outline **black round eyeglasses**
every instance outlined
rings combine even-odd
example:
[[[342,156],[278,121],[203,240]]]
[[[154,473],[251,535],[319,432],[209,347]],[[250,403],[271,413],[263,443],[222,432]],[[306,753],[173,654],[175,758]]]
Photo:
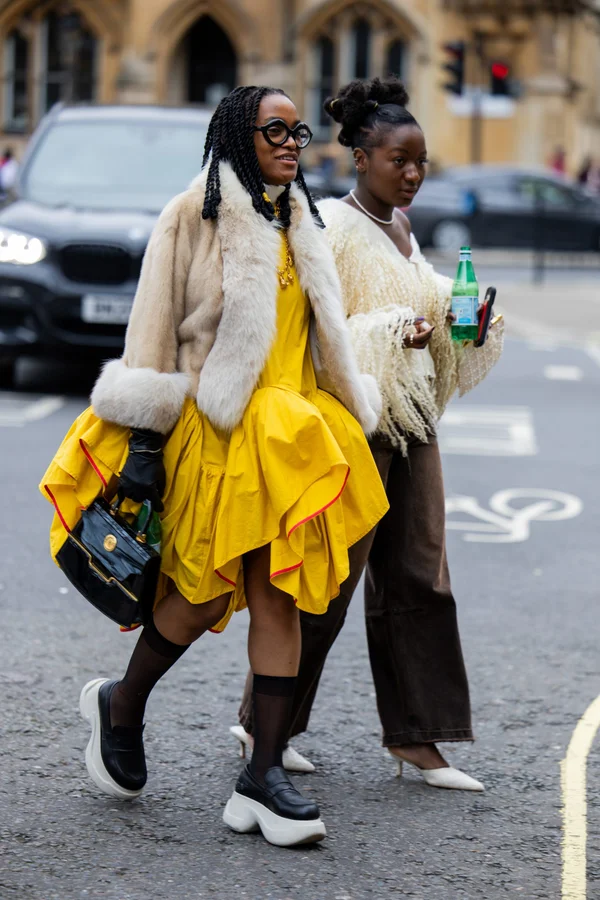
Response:
[[[287,141],[291,135],[298,149],[304,149],[312,140],[313,134],[309,127],[306,123],[301,122],[291,129],[283,119],[275,119],[262,126],[253,126],[253,130],[261,132],[267,142],[273,146],[283,146]]]

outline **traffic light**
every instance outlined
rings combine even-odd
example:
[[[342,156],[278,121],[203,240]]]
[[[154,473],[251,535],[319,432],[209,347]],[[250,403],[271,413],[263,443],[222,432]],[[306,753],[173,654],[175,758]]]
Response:
[[[490,76],[491,94],[494,96],[512,96],[511,72],[509,65],[501,61],[495,61],[490,64]]]
[[[458,96],[463,95],[465,72],[465,62],[466,44],[464,41],[448,42],[442,46],[449,59],[442,66],[443,70],[450,73],[451,78],[443,86],[445,90]]]

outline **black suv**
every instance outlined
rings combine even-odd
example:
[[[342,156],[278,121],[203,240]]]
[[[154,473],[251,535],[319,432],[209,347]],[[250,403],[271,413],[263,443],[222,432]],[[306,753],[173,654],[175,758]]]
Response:
[[[200,169],[210,112],[202,109],[141,106],[76,106],[55,107],[43,120],[28,145],[13,196],[0,212],[0,376],[5,383],[12,379],[15,360],[21,355],[112,357],[120,353],[145,248],[155,220],[165,204],[186,187]]]

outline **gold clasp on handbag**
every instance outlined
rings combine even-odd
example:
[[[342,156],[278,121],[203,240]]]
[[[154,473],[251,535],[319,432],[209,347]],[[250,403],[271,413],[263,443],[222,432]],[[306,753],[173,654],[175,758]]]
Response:
[[[117,539],[113,534],[108,534],[104,539],[103,545],[105,550],[109,552],[114,551],[117,545]]]

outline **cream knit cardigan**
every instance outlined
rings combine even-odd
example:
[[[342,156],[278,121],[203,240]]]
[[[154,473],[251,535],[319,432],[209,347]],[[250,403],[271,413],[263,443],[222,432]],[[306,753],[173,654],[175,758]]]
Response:
[[[346,314],[360,370],[375,376],[382,395],[383,411],[377,431],[406,453],[406,436],[427,440],[453,394],[459,388],[462,395],[484,377],[500,356],[503,341],[495,340],[481,349],[465,348],[452,341],[446,319],[451,303],[452,280],[439,274],[426,262],[412,234],[413,253],[409,261],[404,257],[386,234],[365,215],[342,201],[327,198],[318,205],[326,227],[326,235],[333,252],[340,277]],[[425,365],[424,351],[402,348],[403,334],[419,315],[436,327],[429,345],[434,372]],[[461,368],[469,369],[469,385],[461,377]],[[476,358],[477,376],[473,376],[473,362]]]

